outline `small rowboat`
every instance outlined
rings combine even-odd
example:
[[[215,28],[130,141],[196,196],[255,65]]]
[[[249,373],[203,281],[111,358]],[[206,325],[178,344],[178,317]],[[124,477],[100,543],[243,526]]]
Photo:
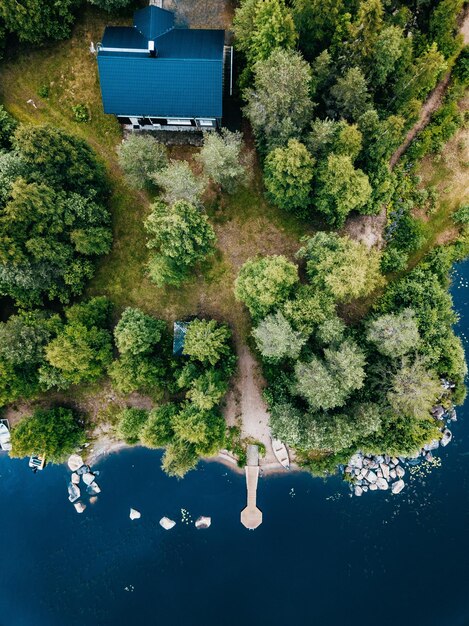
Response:
[[[290,461],[288,451],[286,445],[278,439],[272,439],[272,448],[275,455],[279,463],[286,469],[290,469]]]

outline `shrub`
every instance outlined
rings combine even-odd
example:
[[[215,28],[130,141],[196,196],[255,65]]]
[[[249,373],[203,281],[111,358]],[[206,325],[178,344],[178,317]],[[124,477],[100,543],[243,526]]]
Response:
[[[151,183],[153,174],[163,169],[167,164],[167,155],[166,148],[149,135],[145,134],[131,134],[128,138],[124,140],[118,149],[118,158],[119,164],[129,185],[138,189],[143,189]]]

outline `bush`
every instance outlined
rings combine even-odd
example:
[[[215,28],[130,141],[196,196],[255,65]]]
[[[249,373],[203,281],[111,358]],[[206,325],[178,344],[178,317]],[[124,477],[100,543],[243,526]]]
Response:
[[[71,107],[74,115],[74,119],[76,122],[83,123],[90,121],[90,116],[89,111],[87,106],[83,104],[79,104]]]
[[[0,106],[0,149],[10,149],[12,144],[12,137],[16,129],[17,125],[16,121],[5,109],[1,104]]]
[[[117,430],[117,436],[125,441],[126,443],[131,445],[139,442],[142,430],[148,419],[148,413],[145,409],[131,408],[127,408],[121,412],[118,419]]]
[[[12,430],[11,436],[12,448],[11,456],[22,457],[37,454],[45,455],[47,460],[56,463],[64,461],[66,457],[74,451],[77,446],[83,443],[85,435],[83,427],[72,410],[63,408],[56,408],[47,410],[37,409],[31,417],[23,418]]]
[[[227,325],[218,324],[215,320],[195,319],[189,324],[185,338],[183,353],[188,356],[203,363],[208,363],[213,366],[217,364],[220,359],[230,354],[231,350],[229,345],[229,341],[231,337],[231,331]]]

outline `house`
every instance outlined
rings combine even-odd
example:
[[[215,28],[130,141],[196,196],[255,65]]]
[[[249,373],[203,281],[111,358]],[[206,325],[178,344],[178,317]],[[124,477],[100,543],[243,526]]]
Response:
[[[173,13],[155,6],[149,6],[134,13],[134,27],[107,27],[98,48],[97,59],[103,104],[105,113],[116,115],[120,122],[135,129],[201,130],[213,130],[221,125],[225,58],[224,30],[187,29],[175,27]]]

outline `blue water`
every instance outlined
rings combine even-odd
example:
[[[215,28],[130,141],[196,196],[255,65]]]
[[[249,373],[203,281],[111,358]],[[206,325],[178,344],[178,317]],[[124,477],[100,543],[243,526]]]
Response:
[[[160,453],[142,449],[127,450],[106,459],[99,466],[102,495],[79,516],[67,500],[66,486],[69,474],[65,467],[50,467],[34,476],[23,462],[0,456],[0,626],[138,625],[143,624],[205,626],[274,626],[297,622],[307,626],[401,626],[469,626],[469,412],[467,403],[458,413],[453,442],[439,453],[443,465],[426,475],[412,477],[399,497],[382,491],[351,499],[347,488],[339,479],[317,480],[304,473],[275,475],[259,480],[258,503],[265,517],[262,526],[254,532],[245,530],[239,522],[239,512],[245,505],[245,479],[216,463],[203,463],[183,481],[167,478],[159,469]],[[461,318],[458,332],[469,334],[469,261],[455,269],[453,293]],[[181,521],[181,507],[187,510],[194,520],[200,515],[211,515],[213,526],[203,532]],[[164,514],[179,522],[171,532],[164,531],[157,523]],[[142,511],[142,519],[132,522],[128,518],[130,506]]]

